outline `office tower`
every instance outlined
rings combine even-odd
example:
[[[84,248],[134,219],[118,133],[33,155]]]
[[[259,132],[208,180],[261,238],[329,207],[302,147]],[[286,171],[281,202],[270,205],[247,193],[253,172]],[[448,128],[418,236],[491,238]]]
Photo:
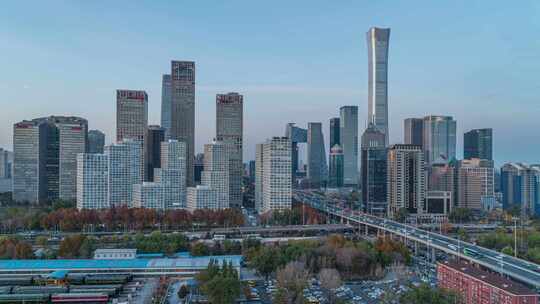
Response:
[[[295,180],[299,170],[299,160],[298,153],[299,155],[298,144],[301,143],[307,143],[307,130],[296,126],[294,123],[288,123],[286,127],[285,137],[289,138],[291,142],[292,160],[292,166],[291,168],[292,172],[293,184],[295,184]]]
[[[248,174],[250,183],[253,184],[255,181],[256,168],[256,164],[255,160],[250,160],[248,166]]]
[[[34,204],[44,202],[47,197],[46,168],[45,166],[47,133],[48,129],[47,125],[36,121],[23,121],[14,124],[13,131],[13,146],[14,152],[13,175],[13,200],[17,202],[28,202]]]
[[[339,188],[343,187],[343,172],[344,168],[343,157],[343,152],[340,146],[337,144],[332,147],[330,151],[330,156],[329,185],[327,185],[331,188]]]
[[[217,191],[211,187],[202,185],[198,185],[195,187],[189,187],[187,194],[187,209],[192,212],[198,209],[210,209],[214,210],[219,209],[217,202],[218,201],[217,196]]]
[[[357,188],[358,184],[358,106],[344,106],[340,108],[340,140],[344,158],[344,186]]]
[[[217,192],[217,205],[219,209],[225,209],[230,207],[229,198],[229,166],[230,162],[229,155],[229,149],[227,145],[220,141],[214,141],[213,143],[204,145],[204,170],[202,173],[202,185],[208,186]]]
[[[368,123],[374,123],[378,130],[386,135],[385,140],[387,146],[389,141],[388,122],[388,53],[390,33],[390,29],[371,27],[366,35],[368,48]]]
[[[450,116],[438,116],[433,115],[424,117],[423,132],[423,149],[426,156],[426,163],[431,164],[437,162],[448,162],[456,157],[456,121]]]
[[[204,169],[204,153],[199,153],[195,156],[194,165],[194,180],[195,184],[200,184],[201,182],[201,178],[202,172]]]
[[[501,171],[501,185],[503,197],[502,201],[504,210],[508,210],[515,207],[520,208],[522,215],[540,215],[540,166],[536,165],[529,165],[522,163],[507,163],[502,166]]]
[[[101,209],[110,207],[108,197],[109,190],[108,185],[109,180],[108,176],[109,170],[109,161],[107,155],[94,153],[81,153],[77,155],[77,209]]]
[[[195,135],[195,62],[189,61],[171,61],[171,121],[170,138],[173,139],[186,142],[187,148],[187,185],[190,186],[194,185],[193,170]]]
[[[77,154],[86,152],[86,146],[88,138],[88,124],[86,120],[78,117],[50,116],[48,120],[53,123],[58,131],[58,157],[59,171],[58,198],[62,200],[76,200],[77,175]]]
[[[145,168],[144,172],[145,176],[144,181],[154,181],[154,169],[161,167],[161,144],[165,139],[165,128],[159,127],[161,126],[152,125],[147,127],[146,134],[146,138],[144,144],[144,158]]]
[[[419,145],[422,146],[423,144],[423,126],[424,120],[421,118],[408,118],[404,120],[404,143],[407,144]]]
[[[96,153],[103,154],[104,150],[105,140],[105,134],[102,132],[98,130],[89,130],[88,133],[88,147],[87,152],[90,153]]]
[[[340,137],[340,119],[339,117],[335,117],[330,119],[330,139],[329,148],[332,149],[336,144],[341,146]]]
[[[242,196],[243,156],[243,96],[235,92],[224,94],[216,94],[216,137],[218,141],[222,141],[229,148],[229,197],[229,203],[231,207],[241,208],[243,199]]]
[[[464,133],[464,159],[480,158],[479,159],[493,160],[492,153],[492,128],[485,128],[483,129],[474,129],[468,132]]]
[[[165,130],[165,138],[168,139],[171,127],[171,115],[172,111],[171,96],[172,93],[171,88],[171,74],[163,74],[162,77],[162,81],[161,104],[161,125]]]
[[[0,193],[11,192],[13,187],[11,175],[11,165],[12,163],[10,159],[11,157],[11,152],[0,148]]]
[[[364,211],[368,213],[383,216],[386,214],[387,208],[387,152],[385,138],[385,134],[378,130],[374,124],[370,123],[362,135],[361,142],[361,174],[362,196],[362,202],[364,206]]]
[[[16,179],[14,183],[14,192],[22,192],[23,194],[14,194],[15,199],[22,199],[31,202],[60,199],[65,200],[76,200],[77,159],[76,154],[86,152],[88,136],[87,120],[77,117],[51,116],[36,119],[15,124],[14,129],[14,143],[17,140],[17,145],[14,144],[15,156],[15,165]],[[27,196],[27,191],[34,192]],[[29,179],[28,174],[35,175]],[[39,192],[42,196],[33,195]],[[16,167],[18,162],[20,166]]]
[[[133,207],[140,208],[145,208],[161,210],[167,209],[164,202],[164,189],[161,183],[153,182],[144,182],[140,184],[133,185]]]
[[[109,163],[109,203],[110,207],[127,206],[132,206],[133,185],[142,184],[142,170],[141,166],[142,162],[142,147],[140,142],[135,140],[127,139],[121,142],[105,147],[105,153],[108,157]]]
[[[308,140],[307,149],[307,176],[311,188],[319,188],[325,184],[327,175],[326,151],[324,145],[324,139],[322,131],[322,123],[309,122],[308,125],[307,142]]]
[[[255,166],[256,170],[255,175],[255,184],[254,188],[255,204],[255,208],[257,212],[262,213],[263,209],[262,210],[263,204],[262,206],[263,198],[263,169],[264,161],[263,163],[264,151],[264,144],[256,144]]]
[[[423,206],[425,198],[425,184],[424,155],[420,146],[412,145],[397,144],[390,147],[388,151],[387,164],[387,187],[388,217],[395,218],[403,207],[410,215],[420,215],[424,209]]]
[[[143,142],[148,125],[148,97],[146,91],[134,90],[117,90],[116,93],[117,97],[116,108],[116,139],[118,143],[125,139],[131,139]]]
[[[292,202],[291,151],[291,141],[286,137],[274,137],[264,142],[263,149],[262,196],[262,208],[263,212],[274,210],[290,209]]]
[[[458,162],[457,177],[457,187],[458,191],[457,196],[457,207],[479,210],[482,210],[482,197],[494,197],[494,184],[493,161],[477,159],[466,159]]]
[[[155,171],[154,181],[161,184],[163,189],[163,208],[168,209],[177,209],[186,207],[186,167],[187,163],[186,159],[187,151],[187,146],[185,142],[174,140],[169,140],[165,142],[161,142],[161,157],[160,168],[156,168]]]

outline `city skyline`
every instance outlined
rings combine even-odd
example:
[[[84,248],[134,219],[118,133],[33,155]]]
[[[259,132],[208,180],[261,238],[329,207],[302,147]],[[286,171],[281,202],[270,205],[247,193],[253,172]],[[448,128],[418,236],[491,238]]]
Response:
[[[28,12],[33,19],[7,14],[19,6],[11,3],[2,14],[3,29],[0,34],[6,44],[6,54],[0,62],[6,71],[0,80],[4,95],[0,100],[1,105],[15,103],[0,114],[0,147],[12,150],[11,124],[29,117],[40,117],[52,115],[70,115],[83,117],[89,121],[89,128],[104,131],[109,145],[114,138],[114,91],[119,88],[134,88],[147,91],[149,96],[149,125],[160,122],[161,90],[161,76],[169,72],[171,60],[191,60],[197,63],[196,111],[196,152],[201,152],[203,145],[213,137],[215,122],[212,115],[215,94],[237,91],[246,97],[244,160],[254,159],[255,143],[280,133],[284,124],[293,121],[304,126],[310,121],[322,121],[325,141],[329,143],[328,120],[337,115],[340,105],[359,105],[359,132],[367,126],[367,49],[364,34],[372,26],[392,28],[391,57],[389,67],[389,114],[390,144],[403,142],[403,118],[430,115],[452,115],[457,122],[457,157],[462,158],[462,134],[476,128],[494,128],[494,159],[497,165],[510,161],[534,163],[540,147],[534,140],[535,118],[540,112],[536,102],[537,90],[529,76],[537,64],[532,56],[537,56],[535,44],[522,38],[539,27],[530,11],[538,10],[538,4],[531,2],[518,8],[495,5],[487,9],[493,14],[479,14],[487,8],[478,4],[471,5],[463,23],[442,26],[446,19],[435,22],[432,29],[421,28],[408,17],[399,16],[403,10],[419,10],[399,3],[391,5],[365,3],[334,8],[317,24],[317,19],[326,7],[308,8],[308,13],[296,20],[291,17],[300,11],[299,3],[292,7],[290,12],[278,18],[287,26],[302,24],[297,30],[287,30],[286,26],[268,27],[266,23],[255,24],[254,29],[243,29],[237,34],[229,34],[261,15],[253,5],[247,5],[242,12],[251,12],[245,21],[228,25],[217,34],[229,33],[221,38],[197,29],[196,16],[203,14],[203,8],[195,4],[187,8],[194,14],[174,21],[166,18],[166,7],[155,7],[149,19],[160,21],[153,25],[146,23],[146,31],[136,42],[162,42],[163,34],[150,38],[160,26],[195,22],[185,30],[173,30],[176,40],[189,42],[186,47],[174,44],[169,48],[150,46],[132,47],[127,55],[123,52],[140,24],[130,27],[112,17],[123,8],[121,4],[112,4],[101,25],[93,32],[65,13],[49,23],[34,12]],[[62,12],[85,9],[84,21],[95,20],[100,14],[100,4],[72,4],[60,8]],[[76,25],[65,33],[68,37],[93,37],[87,40],[77,38],[72,46],[58,43],[51,29],[72,23]],[[218,59],[215,53],[205,49],[208,43],[218,43],[224,39],[241,42],[250,47],[240,52],[237,45],[230,46],[220,45],[224,58]],[[505,15],[520,16],[520,22],[503,27],[489,27],[492,23],[503,22]],[[263,48],[280,40],[294,47],[280,49],[276,54]],[[219,5],[209,9],[211,15],[237,8]],[[360,22],[358,17],[385,7],[385,15],[376,14]],[[319,35],[331,40],[330,45],[316,51],[313,45],[320,45]],[[127,5],[127,9],[136,17],[144,13],[143,8]],[[461,10],[447,7],[443,18],[451,18]],[[43,25],[43,34],[35,41],[36,24]],[[66,76],[71,69],[84,72],[76,77]],[[262,19],[277,17],[278,12],[268,7],[270,13]],[[142,56],[149,58],[135,66],[133,60]],[[58,8],[58,4],[42,8],[41,13]],[[289,73],[282,75],[275,73],[286,65]],[[111,41],[111,34],[124,33],[117,41]],[[434,11],[435,7],[428,4],[420,12]],[[529,149],[511,149],[516,145],[529,145]],[[460,44],[472,44],[472,48],[461,50]],[[260,31],[257,37],[245,36],[252,31]],[[323,78],[313,71],[327,70]],[[342,20],[334,21],[331,16],[343,15]],[[441,18],[439,13],[422,21]],[[94,37],[103,31],[111,31],[102,37]],[[232,76],[227,72],[234,68],[238,71]],[[20,68],[32,64],[33,70]],[[303,115],[309,106],[311,115]],[[482,43],[475,42],[477,37],[482,37]],[[72,103],[74,95],[79,102]],[[181,16],[172,11],[172,16]],[[321,32],[322,25],[328,28]]]

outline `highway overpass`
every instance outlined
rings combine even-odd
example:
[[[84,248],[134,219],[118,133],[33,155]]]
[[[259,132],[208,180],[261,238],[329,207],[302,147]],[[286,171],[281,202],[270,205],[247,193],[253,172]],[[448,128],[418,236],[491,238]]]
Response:
[[[295,190],[292,196],[298,201],[303,202],[322,212],[326,213],[334,217],[339,218],[344,222],[354,226],[358,225],[359,229],[371,227],[380,231],[398,236],[410,241],[424,245],[433,252],[438,250],[483,266],[493,271],[501,273],[506,276],[534,287],[540,290],[540,265],[507,255],[479,246],[440,234],[423,230],[413,226],[374,216],[345,208],[321,195],[309,191]]]

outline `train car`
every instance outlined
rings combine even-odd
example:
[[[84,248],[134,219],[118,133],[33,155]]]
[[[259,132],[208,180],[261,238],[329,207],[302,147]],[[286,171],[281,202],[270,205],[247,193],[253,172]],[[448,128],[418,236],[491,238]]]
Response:
[[[104,289],[102,288],[108,289],[112,289],[110,288],[116,289],[121,292],[123,285],[119,284],[105,284],[103,285],[76,285],[70,286],[70,290],[73,289]]]
[[[106,294],[111,297],[117,295],[118,293],[118,289],[114,288],[106,288],[92,289],[76,288],[72,288],[74,289],[70,289],[70,293],[101,293]]]
[[[68,288],[66,287],[60,286],[51,285],[47,286],[17,286],[13,287],[12,292],[14,294],[47,294],[60,293],[64,293],[68,292]]]
[[[48,294],[6,294],[4,295],[0,295],[0,303],[23,303],[27,304],[34,303],[41,303],[45,304],[46,303],[48,304],[50,299],[50,295]]]
[[[94,285],[115,284],[124,284],[131,280],[132,276],[131,275],[121,274],[116,274],[112,275],[90,275],[86,276],[84,282],[88,285]]]
[[[95,304],[104,303],[108,303],[109,299],[108,295],[101,293],[61,293],[59,294],[53,294],[51,297],[51,303],[90,303]]]
[[[17,276],[1,276],[0,279],[0,286],[15,286],[13,285],[20,286],[28,286],[32,285],[33,281],[33,277],[31,276],[15,277]]]
[[[69,284],[73,284],[80,285],[84,284],[85,276],[86,275],[78,274],[68,274],[66,280]]]
[[[0,294],[10,294],[11,292],[12,287],[10,286],[0,286]]]

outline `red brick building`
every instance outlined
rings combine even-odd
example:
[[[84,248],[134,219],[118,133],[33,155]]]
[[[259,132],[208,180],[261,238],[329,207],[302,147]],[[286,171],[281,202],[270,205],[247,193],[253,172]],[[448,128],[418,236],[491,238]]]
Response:
[[[461,295],[462,303],[469,304],[538,304],[538,294],[527,287],[523,285],[489,272],[482,270],[464,262],[446,261],[439,264],[437,268],[438,286],[445,289],[456,291]]]

